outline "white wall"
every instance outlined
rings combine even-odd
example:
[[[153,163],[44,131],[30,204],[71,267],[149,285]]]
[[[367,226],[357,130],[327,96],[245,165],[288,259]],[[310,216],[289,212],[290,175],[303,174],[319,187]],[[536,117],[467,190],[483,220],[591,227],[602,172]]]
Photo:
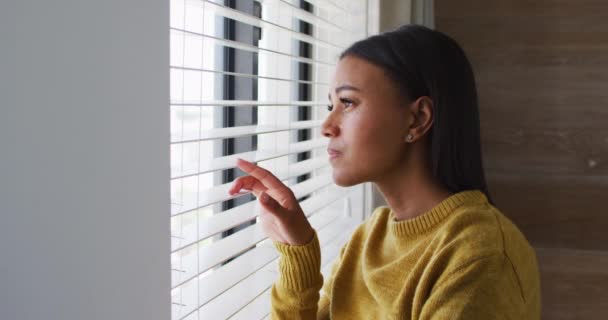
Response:
[[[0,320],[23,319],[170,319],[169,151],[168,74],[169,48],[168,33],[169,1],[122,1],[59,0],[55,1],[2,1],[0,7]]]
[[[380,32],[389,31],[398,27],[404,24],[412,22],[412,0],[380,0],[380,21],[379,26]]]
[[[411,23],[424,25],[430,28],[434,28],[434,0],[374,0],[379,2],[380,19],[379,24],[379,30],[382,32],[392,30],[404,24]]]

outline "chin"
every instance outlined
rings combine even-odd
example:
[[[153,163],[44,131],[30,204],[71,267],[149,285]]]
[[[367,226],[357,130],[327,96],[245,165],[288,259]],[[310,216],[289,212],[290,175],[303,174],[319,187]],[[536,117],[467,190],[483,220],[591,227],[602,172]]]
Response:
[[[335,169],[333,171],[333,180],[335,184],[341,187],[350,187],[361,183],[365,181],[360,180],[358,177],[338,172],[340,171]]]

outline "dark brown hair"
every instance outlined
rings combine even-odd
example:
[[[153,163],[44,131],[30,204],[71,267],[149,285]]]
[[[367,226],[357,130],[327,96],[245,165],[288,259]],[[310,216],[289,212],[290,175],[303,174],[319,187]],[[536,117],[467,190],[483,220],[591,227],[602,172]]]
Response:
[[[429,132],[430,152],[433,174],[451,192],[477,189],[482,191],[492,203],[485,179],[482,160],[480,136],[480,124],[476,86],[472,68],[463,50],[453,39],[442,33],[419,25],[404,25],[394,30],[369,37],[353,44],[340,55],[340,59],[349,56],[355,56],[366,60],[382,68],[398,85],[401,91],[412,101],[422,96],[430,96],[434,105],[434,122]]]

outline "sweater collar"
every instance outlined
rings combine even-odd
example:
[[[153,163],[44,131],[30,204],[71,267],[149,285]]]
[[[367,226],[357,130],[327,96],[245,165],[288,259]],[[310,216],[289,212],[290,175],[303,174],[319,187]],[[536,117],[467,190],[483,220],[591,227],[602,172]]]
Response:
[[[395,220],[395,216],[393,210],[389,209],[388,229],[390,233],[396,236],[404,236],[408,237],[423,234],[432,228],[443,220],[452,212],[457,208],[463,205],[481,204],[487,202],[487,198],[484,193],[478,190],[466,190],[454,194],[443,200],[432,209],[414,218],[400,221]]]

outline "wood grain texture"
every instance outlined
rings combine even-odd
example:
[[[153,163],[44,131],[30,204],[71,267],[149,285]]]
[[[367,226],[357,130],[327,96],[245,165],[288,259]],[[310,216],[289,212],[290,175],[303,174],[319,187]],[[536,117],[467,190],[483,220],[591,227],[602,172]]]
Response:
[[[520,0],[497,0],[493,1],[471,0],[457,1],[435,0],[437,29],[448,34],[461,44],[473,65],[479,94],[482,146],[486,173],[494,178],[489,183],[500,201],[508,206],[509,211],[518,220],[535,244],[552,247],[608,250],[608,226],[603,215],[608,215],[608,210],[601,203],[602,195],[607,195],[608,167],[608,1],[590,0],[573,1],[561,0],[524,1]],[[537,201],[533,197],[538,195],[545,200]],[[548,228],[539,225],[546,220]]]
[[[605,209],[601,209],[598,204],[605,200],[608,195],[608,177],[604,177],[573,175],[553,176],[537,175],[489,174],[487,177],[488,187],[496,207],[514,222],[534,247],[563,248],[595,250],[608,250],[607,232],[608,228],[608,216]]]
[[[435,24],[437,29],[448,34],[461,44],[474,68],[479,96],[483,156],[489,190],[497,207],[517,225],[536,249],[541,273],[543,319],[604,319],[608,313],[608,210],[605,202],[608,197],[608,1],[602,0],[492,0],[435,0]]]
[[[575,1],[569,0],[472,0],[455,1],[447,0],[435,0],[435,13],[437,17],[446,18],[455,17],[454,13],[460,14],[460,16],[473,16],[494,17],[499,18],[525,16],[538,18],[543,17],[557,17],[561,18],[570,17],[578,17],[583,18],[591,16],[607,16],[605,0],[579,0]]]
[[[515,175],[569,175],[578,174],[588,176],[605,176],[608,180],[608,128],[604,129],[583,128],[579,129],[557,129],[537,127],[522,127],[514,122],[512,127],[498,126],[482,126],[482,145],[484,156],[484,166],[489,173],[511,173]]]
[[[551,320],[592,319],[604,319],[608,313],[608,253],[594,251],[536,248],[541,276],[542,319]]]

